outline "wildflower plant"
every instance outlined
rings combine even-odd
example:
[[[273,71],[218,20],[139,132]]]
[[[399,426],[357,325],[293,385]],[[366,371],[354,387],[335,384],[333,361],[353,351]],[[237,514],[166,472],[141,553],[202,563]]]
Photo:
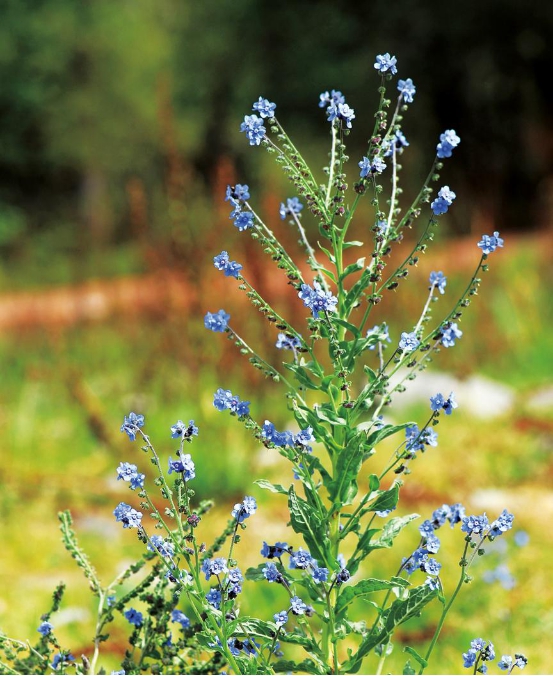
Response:
[[[249,493],[266,488],[288,505],[290,530],[282,527],[281,541],[259,543],[259,564],[246,570],[240,566],[241,535],[259,511],[255,495],[247,495],[231,509],[221,534],[209,545],[202,541],[201,521],[213,502],[194,500],[194,448],[202,434],[194,421],[168,423],[167,434],[179,447],[162,461],[147,433],[144,415],[130,412],[120,428],[150,459],[156,476],[150,487],[138,463],[122,460],[115,474],[132,493],[112,510],[115,520],[136,533],[144,549],[141,558],[106,586],[102,584],[76,539],[68,511],[60,515],[64,544],[83,570],[99,603],[92,655],[76,660],[55,638],[55,608],[42,616],[35,647],[1,636],[5,673],[37,673],[47,662],[55,672],[96,673],[102,645],[109,639],[108,627],[117,617],[129,630],[129,645],[118,673],[282,673],[343,674],[371,670],[381,673],[399,627],[434,603],[442,609],[429,645],[404,648],[408,655],[403,673],[425,672],[452,603],[470,580],[468,569],[489,543],[511,529],[514,516],[505,509],[497,518],[468,514],[459,502],[440,506],[417,526],[421,541],[409,556],[396,555],[397,565],[387,579],[366,577],[367,565],[383,549],[392,548],[399,534],[419,518],[419,514],[395,515],[402,487],[418,458],[439,442],[435,426],[458,409],[454,393],[437,393],[429,399],[427,420],[390,423],[383,414],[410,382],[442,348],[452,348],[463,335],[459,322],[477,292],[490,255],[504,244],[497,231],[475,243],[476,267],[463,293],[434,318],[432,308],[447,301],[447,278],[442,270],[431,272],[417,319],[394,337],[385,321],[374,325],[371,315],[403,282],[433,239],[440,217],[453,207],[456,194],[439,180],[444,162],[461,142],[454,129],[440,134],[423,188],[405,204],[400,186],[400,157],[410,146],[402,128],[404,114],[415,101],[416,88],[411,78],[393,80],[398,71],[396,57],[387,54],[376,56],[380,99],[364,156],[348,164],[345,141],[358,117],[339,90],[321,93],[319,103],[330,125],[331,149],[323,180],[317,179],[276,117],[276,104],[260,96],[239,128],[251,146],[269,153],[288,176],[295,194],[284,199],[278,214],[296,230],[307,261],[307,268],[294,260],[259,214],[247,184],[228,186],[225,197],[238,236],[251,236],[281,272],[283,283],[291,285],[306,315],[306,329],[300,331],[279,314],[249,282],[247,261],[232,261],[228,251],[213,252],[214,267],[242,290],[271,327],[282,362],[274,365],[245,342],[226,310],[206,311],[205,329],[226,335],[251,364],[281,388],[285,409],[293,415],[297,430],[279,430],[259,406],[231,392],[223,381],[213,396],[213,406],[233,424],[242,424],[269,452],[280,454],[291,465],[288,486],[259,479]],[[446,589],[441,574],[439,529],[447,525],[458,532],[460,576],[454,589]],[[273,585],[280,601],[274,608],[258,607],[255,617],[241,612],[242,595],[257,595],[256,585]],[[481,671],[496,657],[491,642],[476,638],[463,656],[465,666]],[[350,230],[361,201],[369,201],[373,215],[365,226],[368,243],[350,239]],[[397,268],[389,270],[389,256],[408,230],[417,230],[416,240]],[[380,470],[371,471],[371,461],[385,440],[396,448]],[[503,656],[498,666],[507,671],[525,666],[527,658]],[[355,621],[357,607],[363,608],[364,621]]]

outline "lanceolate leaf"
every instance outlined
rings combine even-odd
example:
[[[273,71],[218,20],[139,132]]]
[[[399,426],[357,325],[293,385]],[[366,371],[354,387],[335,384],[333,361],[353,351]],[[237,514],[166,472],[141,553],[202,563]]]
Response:
[[[346,610],[348,605],[357,599],[373,593],[394,588],[400,586],[407,587],[410,583],[406,580],[402,578],[395,578],[389,581],[370,578],[362,580],[353,586],[344,586],[338,599],[335,612],[338,619]]]
[[[267,489],[274,493],[278,493],[287,495],[289,491],[282,486],[283,485],[278,484],[274,484],[265,479],[261,479],[253,482],[262,488]]]
[[[302,534],[306,544],[312,556],[318,560],[325,562],[325,565],[329,565],[327,553],[330,545],[326,531],[326,524],[322,522],[321,518],[314,508],[305,501],[297,496],[292,485],[289,490],[289,498],[288,502],[292,527],[298,533]]]
[[[363,435],[357,434],[347,441],[345,448],[339,453],[335,474],[336,478],[330,486],[330,499],[334,502],[338,509],[342,506],[351,504],[358,491],[357,479],[363,460]]]
[[[410,522],[419,517],[420,516],[414,513],[403,517],[399,517],[393,518],[386,522],[379,537],[375,541],[371,542],[371,549],[392,547],[393,541],[397,536]]]

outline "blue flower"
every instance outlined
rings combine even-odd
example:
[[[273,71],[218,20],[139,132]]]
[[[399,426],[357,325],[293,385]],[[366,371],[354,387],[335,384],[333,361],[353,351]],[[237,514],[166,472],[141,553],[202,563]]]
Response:
[[[336,119],[346,123],[347,129],[352,127],[351,121],[356,117],[353,109],[349,107],[349,105],[345,103],[331,103],[328,107],[326,111],[329,121],[332,122]]]
[[[329,572],[327,568],[323,567],[317,567],[312,570],[312,575],[315,582],[319,583],[326,582],[329,576]]]
[[[515,665],[520,669],[524,669],[528,662],[528,659],[522,654],[515,654],[515,659],[513,664],[513,658],[509,655],[503,655],[497,666],[501,669],[511,672]]]
[[[314,281],[312,289],[308,284],[302,284],[298,295],[303,302],[305,306],[311,309],[314,320],[320,317],[320,312],[335,312],[338,299],[332,295],[330,291],[324,291],[319,282]]]
[[[331,104],[335,104],[336,105],[345,103],[345,98],[341,92],[333,89],[330,95],[328,91],[327,91],[320,94],[320,100],[318,105],[322,108]]]
[[[424,545],[428,552],[432,553],[436,553],[440,550],[441,543],[439,539],[436,535],[432,534],[427,536],[425,541],[425,545]]]
[[[270,562],[265,565],[262,571],[267,581],[271,583],[274,582],[280,583],[283,579],[281,574],[278,570],[275,564]]]
[[[432,446],[434,447],[438,445],[437,440],[438,435],[436,431],[430,428],[427,428],[422,432],[421,437],[422,442],[426,445]]]
[[[252,109],[258,112],[261,118],[274,118],[274,111],[276,108],[276,104],[268,101],[268,99],[265,99],[260,96],[257,102],[254,103]]]
[[[288,619],[288,612],[285,610],[274,614],[273,617],[275,623],[276,623],[277,627],[283,627],[286,623]]]
[[[238,183],[234,186],[228,184],[225,197],[225,202],[229,202],[235,207],[241,208],[243,202],[250,199],[250,190],[249,186]]]
[[[167,542],[162,536],[158,535],[153,535],[150,539],[147,546],[148,550],[153,552],[157,551],[164,558],[170,558],[174,556],[174,546],[172,542]]]
[[[116,518],[116,521],[122,522],[124,528],[137,528],[141,526],[142,513],[134,509],[129,505],[123,502],[121,502],[115,509],[113,513]]]
[[[452,151],[460,142],[460,138],[454,130],[447,130],[440,135],[440,141],[437,146],[437,157],[441,159],[451,157]]]
[[[248,229],[253,228],[254,222],[254,217],[252,212],[248,210],[244,211],[236,209],[238,210],[233,211],[230,218],[234,218],[234,224],[237,229],[242,232]]]
[[[429,575],[434,576],[439,575],[441,569],[441,565],[436,559],[430,558],[426,558],[421,565],[421,569]]]
[[[500,236],[499,238],[499,232],[495,230],[493,236],[484,235],[481,240],[477,245],[482,251],[483,255],[488,255],[493,252],[498,248],[503,247],[504,241]]]
[[[469,651],[465,653],[462,654],[464,662],[463,665],[465,668],[469,668],[473,666],[475,664],[477,656],[477,651],[473,649],[469,649]]]
[[[205,575],[205,579],[209,580],[212,575],[217,576],[225,574],[228,572],[227,559],[223,557],[219,557],[212,560],[208,558],[203,561],[201,568],[202,571]]]
[[[133,608],[128,609],[130,610],[125,611],[124,616],[130,624],[136,625],[134,626],[139,627],[143,624],[143,617],[142,613],[138,611]]]
[[[229,583],[235,585],[243,581],[243,576],[239,568],[233,568],[229,570],[226,580]]]
[[[399,348],[408,352],[415,350],[421,344],[414,331],[410,333],[402,332],[400,341],[399,342]]]
[[[386,150],[384,153],[384,157],[389,157],[393,155],[393,150],[395,146],[396,153],[401,154],[404,148],[410,146],[405,136],[401,130],[397,129],[393,137],[387,142],[385,146]]]
[[[259,145],[265,136],[266,130],[263,124],[263,120],[255,115],[246,115],[240,127],[240,131],[245,133],[251,145]]]
[[[280,206],[279,213],[282,220],[285,220],[286,216],[294,214],[299,214],[303,208],[303,205],[296,196],[292,198],[287,198],[286,203],[281,203]]]
[[[417,548],[413,553],[408,559],[403,559],[402,566],[405,571],[410,575],[416,570],[420,569],[422,564],[428,557],[427,551],[423,548]]]
[[[395,56],[392,56],[388,53],[384,53],[386,54],[376,56],[376,61],[373,67],[378,70],[381,74],[385,74],[389,71],[392,74],[396,74],[397,70],[396,63],[397,65],[397,60]]]
[[[137,466],[133,464],[121,462],[118,468],[117,467],[118,480],[122,479],[125,481],[130,482],[130,487],[133,491],[137,488],[143,488],[144,486],[145,475],[138,472]]]
[[[130,412],[129,415],[124,417],[124,421],[121,427],[120,431],[126,433],[131,441],[134,441],[139,428],[143,427],[144,423],[144,416]]]
[[[504,509],[500,515],[491,525],[489,534],[494,537],[498,537],[508,530],[512,528],[514,518],[513,514]]]
[[[190,441],[192,436],[198,436],[198,427],[195,426],[194,420],[190,420],[186,425],[182,420],[178,420],[171,428],[171,438],[182,438]]]
[[[223,271],[225,276],[231,276],[237,279],[243,266],[235,261],[230,261],[228,253],[226,251],[222,251],[220,254],[214,257],[214,265],[218,270]]]
[[[309,552],[300,547],[297,551],[292,553],[290,557],[289,568],[292,569],[305,569],[313,565],[316,565],[316,562],[310,554]]]
[[[172,460],[172,457],[169,457],[168,475],[173,472],[182,473],[182,477],[184,481],[189,481],[195,478],[195,465],[190,454],[182,454],[178,460]]]
[[[475,534],[481,537],[486,535],[489,531],[490,528],[488,519],[485,513],[480,516],[472,515],[468,517],[463,517],[462,522],[461,531],[471,535]]]
[[[351,575],[347,569],[348,568],[342,567],[340,571],[338,573],[336,577],[336,585],[340,585],[346,582],[350,579]]]
[[[290,601],[292,613],[296,615],[303,615],[307,611],[308,607],[301,599],[301,598],[297,596],[293,596]]]
[[[453,528],[455,524],[461,522],[465,515],[465,510],[464,506],[460,503],[455,503],[450,506],[449,511],[447,518],[450,522],[450,527]]]
[[[432,522],[435,529],[438,529],[445,524],[446,520],[450,518],[451,512],[451,508],[446,503],[441,507],[436,509],[432,514]]]
[[[377,156],[371,161],[366,155],[358,164],[361,170],[360,173],[360,177],[365,178],[369,173],[371,174],[382,173],[386,168],[386,164],[381,157]]]
[[[440,586],[439,582],[437,577],[427,577],[427,578],[424,584],[430,588],[432,590],[439,590]]]
[[[423,537],[427,538],[434,535],[434,527],[433,523],[429,520],[425,520],[419,527],[419,532]]]
[[[429,279],[430,287],[428,289],[437,288],[441,295],[445,294],[445,289],[447,282],[447,278],[444,276],[442,271],[437,272],[431,272]]]
[[[221,309],[216,313],[207,312],[204,318],[204,327],[215,332],[224,332],[227,330],[228,324],[230,317],[231,316]]]
[[[431,410],[436,412],[443,409],[446,415],[450,415],[458,406],[458,405],[454,399],[453,391],[446,400],[441,392],[430,398],[431,406]]]
[[[180,610],[174,609],[171,615],[171,621],[177,623],[181,624],[181,628],[185,629],[190,627],[190,621],[188,617]]]
[[[289,545],[284,542],[276,542],[275,545],[268,545],[264,540],[262,549],[260,553],[264,557],[269,559],[276,558],[280,558],[284,553],[288,553]]]
[[[46,621],[43,621],[39,626],[37,630],[42,636],[46,636],[52,632],[53,626],[52,624]]]
[[[279,333],[277,337],[276,347],[279,349],[285,349],[294,351],[300,348],[302,344],[299,336],[292,336],[288,334],[283,333]]]
[[[242,503],[235,504],[232,513],[233,518],[237,519],[239,523],[243,523],[244,520],[255,513],[257,509],[257,504],[255,499],[250,496],[246,496]]]
[[[456,194],[447,186],[445,186],[440,189],[438,193],[438,197],[431,203],[431,209],[435,215],[440,215],[447,212],[450,205],[452,205],[453,201],[456,197]]]
[[[454,346],[456,339],[462,338],[463,333],[458,327],[456,323],[451,323],[450,325],[442,329],[442,335],[441,342],[444,347],[448,348]]]
[[[416,92],[416,87],[415,87],[411,78],[405,79],[407,80],[399,79],[397,88],[403,97],[404,103],[413,103],[413,98]]]
[[[312,427],[308,427],[307,429],[301,430],[294,437],[294,445],[298,448],[305,452],[311,452],[312,449],[309,443],[315,441]]]
[[[51,667],[52,666],[54,670],[57,670],[58,666],[62,664],[70,662],[75,661],[74,656],[69,652],[59,652],[54,656]]]
[[[529,534],[523,530],[518,530],[514,535],[514,540],[515,544],[519,547],[523,547],[529,544],[530,538]]]
[[[219,610],[221,603],[222,599],[222,595],[220,590],[216,588],[212,588],[205,597],[207,602],[215,608]]]

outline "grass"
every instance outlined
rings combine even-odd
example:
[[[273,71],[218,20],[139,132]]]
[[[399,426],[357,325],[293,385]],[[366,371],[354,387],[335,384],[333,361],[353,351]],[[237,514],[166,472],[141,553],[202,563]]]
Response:
[[[115,467],[122,461],[140,462],[148,473],[146,457],[118,431],[124,414],[131,410],[145,413],[150,435],[163,458],[175,452],[168,429],[176,419],[195,419],[201,434],[192,447],[197,468],[197,498],[216,497],[217,507],[204,523],[203,537],[210,543],[233,503],[251,492],[259,498],[260,510],[250,522],[239,555],[241,568],[257,564],[262,540],[296,540],[285,526],[287,515],[284,501],[251,485],[254,477],[289,483],[290,473],[278,457],[258,445],[243,428],[212,408],[212,394],[218,386],[227,387],[252,401],[252,413],[259,421],[269,417],[282,427],[290,424],[292,416],[283,412],[278,387],[262,380],[256,372],[249,372],[221,336],[206,336],[200,321],[185,318],[130,320],[122,317],[108,323],[5,335],[0,342],[4,367],[0,402],[0,432],[4,462],[0,466],[3,554],[0,564],[0,627],[11,636],[33,639],[53,588],[62,579],[68,582],[67,598],[58,622],[60,636],[76,655],[88,650],[93,623],[93,602],[83,579],[60,543],[56,513],[71,507],[80,539],[103,579],[114,577],[124,560],[129,560],[141,549],[132,534],[115,527],[112,507],[129,495],[115,479]],[[516,389],[516,408],[500,419],[471,419],[461,408],[439,425],[440,446],[418,458],[402,492],[401,513],[418,512],[424,519],[443,502],[462,501],[472,513],[486,511],[492,518],[505,506],[516,513],[516,529],[528,531],[530,545],[518,549],[509,533],[506,552],[488,553],[474,569],[475,580],[463,592],[448,621],[431,666],[442,673],[459,673],[462,653],[477,634],[493,641],[499,654],[520,651],[529,655],[531,673],[547,673],[553,656],[544,639],[553,626],[553,599],[546,562],[553,556],[553,536],[543,525],[553,514],[549,489],[552,471],[550,452],[553,425],[551,411],[537,411],[527,406],[528,395],[547,384],[553,361],[550,339],[553,320],[547,285],[548,268],[531,242],[520,241],[515,253],[501,252],[493,262],[480,297],[463,316],[463,338],[453,350],[444,350],[432,368],[444,368],[459,377],[475,371],[498,379]],[[427,645],[438,607],[423,618],[406,624],[384,669],[400,673],[406,658],[401,647]],[[373,577],[386,577],[416,544],[416,528],[402,534],[394,548],[367,562],[366,573]],[[416,320],[417,296],[405,286],[394,295],[394,313],[389,320],[393,336]],[[273,334],[247,320],[238,292],[232,291],[226,301],[235,305],[236,325],[262,344],[263,354],[272,354]],[[252,595],[244,594],[243,611],[262,608],[267,618],[282,607],[281,590],[261,584]],[[445,588],[452,589],[462,545],[458,532],[447,533],[439,559],[444,563]],[[506,560],[518,584],[510,591],[482,581],[482,572]],[[212,290],[210,277],[198,293],[206,308],[220,305]],[[427,416],[426,403],[416,404],[401,414],[419,422]],[[413,270],[414,285],[424,286],[427,270]],[[461,274],[453,274],[447,291],[461,287]],[[368,474],[388,457],[382,454],[372,459]],[[371,618],[369,605],[360,617]],[[114,632],[120,638],[124,623]]]

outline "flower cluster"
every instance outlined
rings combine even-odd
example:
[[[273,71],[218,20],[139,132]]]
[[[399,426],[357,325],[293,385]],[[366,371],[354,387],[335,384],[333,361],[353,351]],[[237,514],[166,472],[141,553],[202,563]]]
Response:
[[[149,540],[147,547],[149,551],[156,552],[156,551],[164,558],[172,558],[175,552],[174,545],[170,540],[166,540],[162,537],[158,535],[153,535]]]
[[[454,409],[455,409],[459,406],[453,397],[453,391],[447,399],[440,393],[439,393],[430,398],[431,410],[437,412],[444,410],[446,415],[451,415]]]
[[[469,668],[474,666],[481,662],[492,661],[495,659],[495,651],[492,643],[481,638],[476,638],[471,641],[470,648],[466,653],[463,653],[464,667]],[[487,674],[487,666],[482,664],[480,667],[480,673]]]
[[[276,430],[274,424],[266,419],[262,429],[262,439],[266,442],[278,447],[284,447],[286,446],[293,447],[303,452],[311,452],[312,449],[309,443],[315,441],[312,427],[309,427],[295,434],[289,431],[279,432]]]
[[[528,663],[528,659],[522,654],[516,654],[515,652],[514,661],[511,655],[503,655],[497,666],[502,670],[508,671],[510,674],[515,666],[520,669],[524,669]]]
[[[144,423],[144,416],[135,414],[134,412],[130,412],[129,415],[124,417],[124,421],[121,427],[121,431],[127,434],[130,440],[130,441],[134,441],[139,428],[143,427]]]
[[[230,390],[224,390],[223,388],[219,388],[214,395],[214,405],[219,411],[228,410],[240,417],[249,415],[250,409],[249,411],[250,401],[242,401],[237,395],[233,395]]]
[[[237,184],[233,186],[228,185],[226,189],[225,200],[230,202],[233,208],[230,214],[230,218],[234,220],[234,224],[240,232],[252,228],[254,224],[254,219],[253,214],[249,209],[244,210],[247,201],[250,197],[249,186],[245,184]]]
[[[231,316],[222,309],[221,309],[216,313],[207,312],[204,318],[204,324],[205,328],[215,332],[225,332],[228,327],[228,322]]]
[[[195,478],[195,465],[190,454],[183,454],[179,451],[177,451],[179,458],[174,461],[170,455],[168,462],[168,473],[169,475],[174,472],[182,475],[182,479],[187,482]]]
[[[436,288],[438,289],[439,293],[443,295],[445,292],[445,288],[447,283],[447,279],[444,275],[442,271],[437,272],[433,271],[430,275],[429,280],[430,285],[429,290]]]
[[[438,197],[431,203],[431,208],[434,215],[440,215],[446,213],[452,204],[454,199],[455,199],[456,195],[448,186],[445,186],[440,189],[438,193]]]
[[[190,420],[186,425],[182,420],[178,420],[171,428],[171,438],[180,438],[189,442],[191,442],[193,436],[198,436],[199,431],[193,420]]]
[[[254,114],[255,115],[246,115],[240,127],[240,131],[245,133],[249,141],[250,145],[260,145],[261,141],[265,138],[266,133],[266,129],[263,125],[263,119]]]
[[[283,221],[289,215],[298,215],[303,208],[303,205],[296,196],[291,198],[287,198],[286,203],[281,203],[279,210],[280,217]]]
[[[122,522],[124,528],[140,528],[143,514],[124,502],[120,502],[113,512],[118,522]]]
[[[497,519],[490,524],[488,519],[485,513],[481,515],[471,515],[462,519],[461,531],[467,533],[467,537],[471,537],[474,535],[481,539],[487,538],[493,540],[512,528],[514,518],[513,514],[504,509]]]
[[[441,328],[441,343],[444,347],[448,348],[454,346],[456,340],[462,337],[463,333],[458,327],[457,323],[450,323]]]
[[[221,253],[214,257],[214,265],[218,270],[223,271],[225,276],[230,276],[238,278],[241,270],[243,266],[235,261],[230,261],[229,255],[226,251],[222,251]]]
[[[392,56],[388,53],[384,53],[386,54],[376,56],[376,61],[374,67],[379,73],[384,74],[389,73],[393,75],[397,73],[397,60],[395,56]]]
[[[402,332],[399,343],[399,349],[409,352],[414,351],[420,345],[420,341],[417,336],[415,332]]]
[[[404,79],[399,79],[397,88],[400,92],[401,97],[402,96],[405,103],[413,103],[413,98],[416,92],[416,87],[415,87],[411,78]]]
[[[451,157],[452,151],[461,141],[460,137],[456,134],[455,130],[447,130],[440,135],[440,141],[437,146],[437,157],[441,159]]]
[[[321,312],[326,313],[332,313],[336,311],[336,306],[339,300],[329,291],[325,291],[321,286],[319,282],[313,281],[313,288],[307,284],[302,284],[298,295],[303,302],[305,306],[312,310],[313,319],[318,319]]]
[[[248,518],[256,512],[257,508],[257,504],[254,498],[250,496],[246,496],[242,502],[235,504],[233,509],[231,513],[234,519],[236,519],[238,523],[243,523],[244,520]]]
[[[277,337],[276,347],[279,349],[283,349],[295,351],[301,348],[302,342],[299,336],[294,336],[280,332]]]
[[[379,174],[383,172],[386,168],[386,163],[378,156],[374,156],[372,160],[365,156],[358,164],[361,170],[360,173],[360,177],[363,178],[367,177],[370,174]]]
[[[437,434],[432,428],[426,428],[421,431],[418,426],[415,424],[408,426],[405,430],[406,444],[405,449],[410,453],[414,453],[419,450],[424,451],[426,445],[437,447]]]
[[[138,469],[136,465],[126,462],[121,462],[117,470],[117,480],[123,480],[130,483],[130,487],[133,491],[137,488],[143,488],[144,486],[145,475],[138,472]]]
[[[390,140],[386,144],[386,149],[384,153],[384,157],[391,157],[394,153],[394,149],[397,154],[402,154],[404,148],[409,146],[409,143],[401,130],[397,129]]]
[[[504,241],[499,235],[499,231],[495,231],[493,235],[494,236],[484,235],[480,241],[477,246],[481,249],[483,254],[487,256],[498,248],[503,247]]]

